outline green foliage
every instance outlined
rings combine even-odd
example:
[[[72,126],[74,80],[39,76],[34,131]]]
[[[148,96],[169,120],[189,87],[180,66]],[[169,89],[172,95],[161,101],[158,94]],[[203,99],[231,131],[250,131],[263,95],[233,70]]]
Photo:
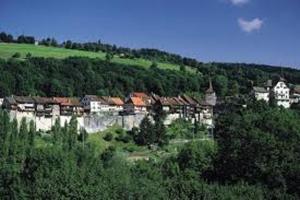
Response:
[[[13,54],[12,57],[13,58],[20,58],[21,56],[22,55],[18,52],[17,52]]]
[[[276,192],[273,193],[278,195],[285,191],[299,195],[300,188],[296,182],[299,181],[299,172],[300,166],[299,157],[300,124],[299,115],[289,110],[278,108],[273,108],[268,106],[262,102],[258,102],[247,106],[249,108],[229,111],[220,117],[216,126],[216,136],[219,146],[219,157],[216,163],[216,176],[224,181],[236,182],[242,180],[246,181],[252,184],[262,183]]]
[[[105,57],[105,59],[108,63],[109,62],[112,60],[114,55],[111,53],[107,53]]]
[[[175,121],[168,127],[167,132],[167,133],[171,139],[195,139],[203,138],[208,135],[207,129],[203,126],[197,122],[195,123],[194,124],[188,121],[181,119],[179,119]]]
[[[104,136],[104,140],[108,141],[112,141],[113,137],[113,134],[109,132],[110,133],[108,133]]]
[[[192,142],[187,144],[179,153],[177,158],[179,166],[181,170],[192,170],[200,174],[200,176],[202,172],[206,171],[212,167],[212,164],[217,153],[217,149],[216,144],[212,141],[199,141],[195,142]]]
[[[140,125],[140,129],[138,134],[137,135],[135,139],[134,137],[135,142],[140,145],[147,145],[154,144],[155,140],[155,136],[154,127],[153,123],[151,122],[148,116],[146,116],[142,121]]]
[[[241,112],[233,112],[229,121],[221,116],[216,134],[220,134],[217,140],[218,144],[212,140],[202,141],[197,141],[186,144],[178,154],[166,157],[160,161],[138,161],[133,164],[124,160],[122,155],[115,146],[110,146],[100,155],[95,153],[95,146],[90,142],[83,143],[83,130],[78,134],[75,130],[77,124],[74,118],[62,128],[58,127],[59,119],[49,135],[40,136],[36,131],[32,122],[27,127],[24,118],[19,127],[16,120],[10,122],[6,112],[0,111],[0,195],[2,199],[159,199],[297,199],[299,172],[298,163],[299,153],[298,136],[299,126],[298,119],[293,112],[264,107],[264,105],[252,105],[243,116]],[[265,136],[259,133],[255,134],[251,130],[258,131],[251,126],[254,120],[257,128],[265,132]],[[112,131],[116,136],[121,136],[127,133],[115,127]],[[220,130],[224,122],[232,124],[229,129],[225,128],[221,134]],[[139,130],[134,129],[126,135],[132,136],[138,134]],[[38,141],[43,137],[47,145],[38,145]],[[261,117],[265,119],[264,123],[257,121],[260,115],[257,111],[261,112]],[[238,126],[242,121],[246,123],[244,127]],[[236,165],[239,167],[234,169],[228,168]],[[90,141],[95,135],[86,138]],[[234,127],[240,128],[235,133]],[[283,182],[286,187],[281,187]],[[268,132],[269,128],[273,132]]]
[[[171,96],[179,94],[183,91],[190,91],[201,92],[201,87],[202,79],[194,74],[190,73],[182,74],[178,71],[171,70],[151,69],[143,68],[135,66],[115,64],[99,60],[95,60],[84,58],[69,58],[64,60],[37,58],[31,58],[24,61],[12,60],[4,61],[0,59],[0,94],[3,96],[8,96],[12,94],[21,95],[56,96],[83,96],[86,94],[97,94],[115,96],[123,96],[133,91],[155,92],[158,94]],[[77,84],[79,82],[82,84]]]

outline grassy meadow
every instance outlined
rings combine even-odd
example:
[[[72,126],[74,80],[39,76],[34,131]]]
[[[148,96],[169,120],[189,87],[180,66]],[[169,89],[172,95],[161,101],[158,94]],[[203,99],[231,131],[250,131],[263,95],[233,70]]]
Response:
[[[96,58],[104,60],[106,54],[103,52],[92,52],[80,50],[76,50],[61,48],[52,47],[48,47],[40,45],[25,44],[7,43],[0,43],[0,58],[4,59],[8,59],[12,57],[17,52],[21,54],[20,59],[25,59],[27,54],[30,53],[33,57],[37,57],[54,58],[61,59],[73,56],[83,57]],[[139,66],[146,67],[150,67],[153,61],[142,59],[136,59],[120,58],[119,56],[115,55],[111,62],[122,64]],[[158,67],[164,69],[179,70],[180,66],[168,63],[164,63],[158,62]],[[194,71],[190,68],[186,68],[190,71]]]

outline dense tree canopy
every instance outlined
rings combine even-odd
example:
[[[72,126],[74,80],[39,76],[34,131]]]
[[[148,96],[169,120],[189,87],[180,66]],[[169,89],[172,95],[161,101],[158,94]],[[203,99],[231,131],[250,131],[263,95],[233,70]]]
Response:
[[[82,96],[86,94],[111,95],[123,96],[133,91],[153,92],[161,95],[170,96],[174,96],[185,93],[196,94],[203,94],[207,88],[209,77],[213,79],[213,85],[217,93],[218,97],[222,97],[240,94],[250,94],[252,86],[262,84],[270,78],[276,79],[280,74],[280,70],[276,68],[261,68],[253,66],[241,65],[242,66],[233,64],[229,66],[225,64],[202,65],[197,68],[197,73],[186,71],[167,70],[161,69],[154,65],[148,68],[144,68],[137,66],[123,65],[96,59],[74,57],[61,60],[50,58],[36,58],[29,56],[24,62],[16,59],[4,60],[0,60],[0,95],[1,97],[13,94],[22,95],[63,96]],[[288,81],[293,84],[300,84],[300,71],[289,69],[284,69],[284,75]]]
[[[260,183],[275,191],[274,195],[279,195],[284,191],[300,195],[299,180],[300,182],[300,149],[299,145],[300,139],[300,119],[299,114],[289,110],[277,107],[273,108],[262,102],[259,102],[248,105],[248,108],[242,108],[224,113],[217,121],[216,138],[219,145],[219,156],[216,162],[216,179],[225,182],[235,183],[242,180],[254,184]]]

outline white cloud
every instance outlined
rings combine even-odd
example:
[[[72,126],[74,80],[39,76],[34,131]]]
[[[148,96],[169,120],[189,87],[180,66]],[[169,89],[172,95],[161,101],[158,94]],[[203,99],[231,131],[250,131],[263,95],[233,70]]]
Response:
[[[245,20],[241,18],[239,18],[238,21],[238,23],[241,29],[246,32],[251,33],[249,32],[260,30],[264,22],[262,22],[264,21],[258,18],[256,18],[252,20]]]
[[[251,0],[230,0],[230,2],[234,5],[242,5],[247,3]]]

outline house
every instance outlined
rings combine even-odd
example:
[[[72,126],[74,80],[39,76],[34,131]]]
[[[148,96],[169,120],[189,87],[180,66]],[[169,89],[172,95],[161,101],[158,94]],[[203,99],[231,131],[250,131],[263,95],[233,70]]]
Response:
[[[264,100],[265,102],[269,102],[270,96],[270,91],[269,91],[264,87],[253,87],[254,97],[255,95],[256,100]]]
[[[155,94],[149,95],[143,92],[133,92],[128,95],[128,97],[124,100],[126,101],[130,99],[131,97],[135,97],[141,99],[144,103],[146,106],[147,111],[150,111],[152,109],[152,105],[156,102],[153,101],[153,97],[157,96]]]
[[[110,110],[115,112],[119,112],[123,110],[124,102],[121,98],[117,97],[110,97],[108,101],[110,106]]]
[[[128,114],[145,113],[147,113],[147,109],[148,105],[145,102],[141,97],[131,97],[125,102],[124,107],[124,112]]]
[[[197,113],[196,118],[197,121],[209,128],[213,128],[214,124],[213,121],[214,111],[213,107],[214,108],[211,104],[211,102],[201,101],[200,103],[199,101],[200,109],[200,113]]]
[[[6,109],[13,110],[21,112],[26,112],[31,113],[35,112],[35,103],[33,98],[28,96],[19,96],[11,95],[13,96],[6,97],[4,98],[3,103],[3,107]]]
[[[73,116],[73,115],[77,116],[81,116],[84,114],[84,110],[80,102],[79,98],[73,97],[53,97],[53,100],[60,105],[60,115],[67,116]]]
[[[280,78],[276,85],[272,88],[272,95],[274,99],[276,104],[279,106],[283,106],[285,108],[289,108],[290,106],[290,90],[285,81],[283,78]]]
[[[123,107],[124,103],[121,98],[117,97],[102,97],[94,95],[86,95],[82,98],[81,103],[85,110],[91,113],[95,113],[108,112],[119,112],[123,110]]]
[[[86,95],[81,99],[81,103],[84,108],[84,110],[90,113],[98,113],[104,110],[108,110],[108,106],[104,100],[100,97],[95,95]]]
[[[54,100],[54,99],[46,97],[33,97],[35,104],[35,105],[36,116],[40,117],[43,116],[47,117],[58,116],[60,115],[60,107],[59,103]]]
[[[282,106],[285,108],[289,108],[291,103],[293,103],[293,99],[290,99],[290,89],[286,83],[285,79],[281,78],[280,78],[276,84],[275,83],[274,85],[272,80],[268,80],[264,86],[265,87],[253,87],[254,95],[257,101],[258,100],[263,100],[267,102],[269,102],[273,99],[277,106]]]
[[[290,100],[291,104],[295,103],[294,104],[300,103],[300,85],[296,85],[292,90],[290,96]]]

